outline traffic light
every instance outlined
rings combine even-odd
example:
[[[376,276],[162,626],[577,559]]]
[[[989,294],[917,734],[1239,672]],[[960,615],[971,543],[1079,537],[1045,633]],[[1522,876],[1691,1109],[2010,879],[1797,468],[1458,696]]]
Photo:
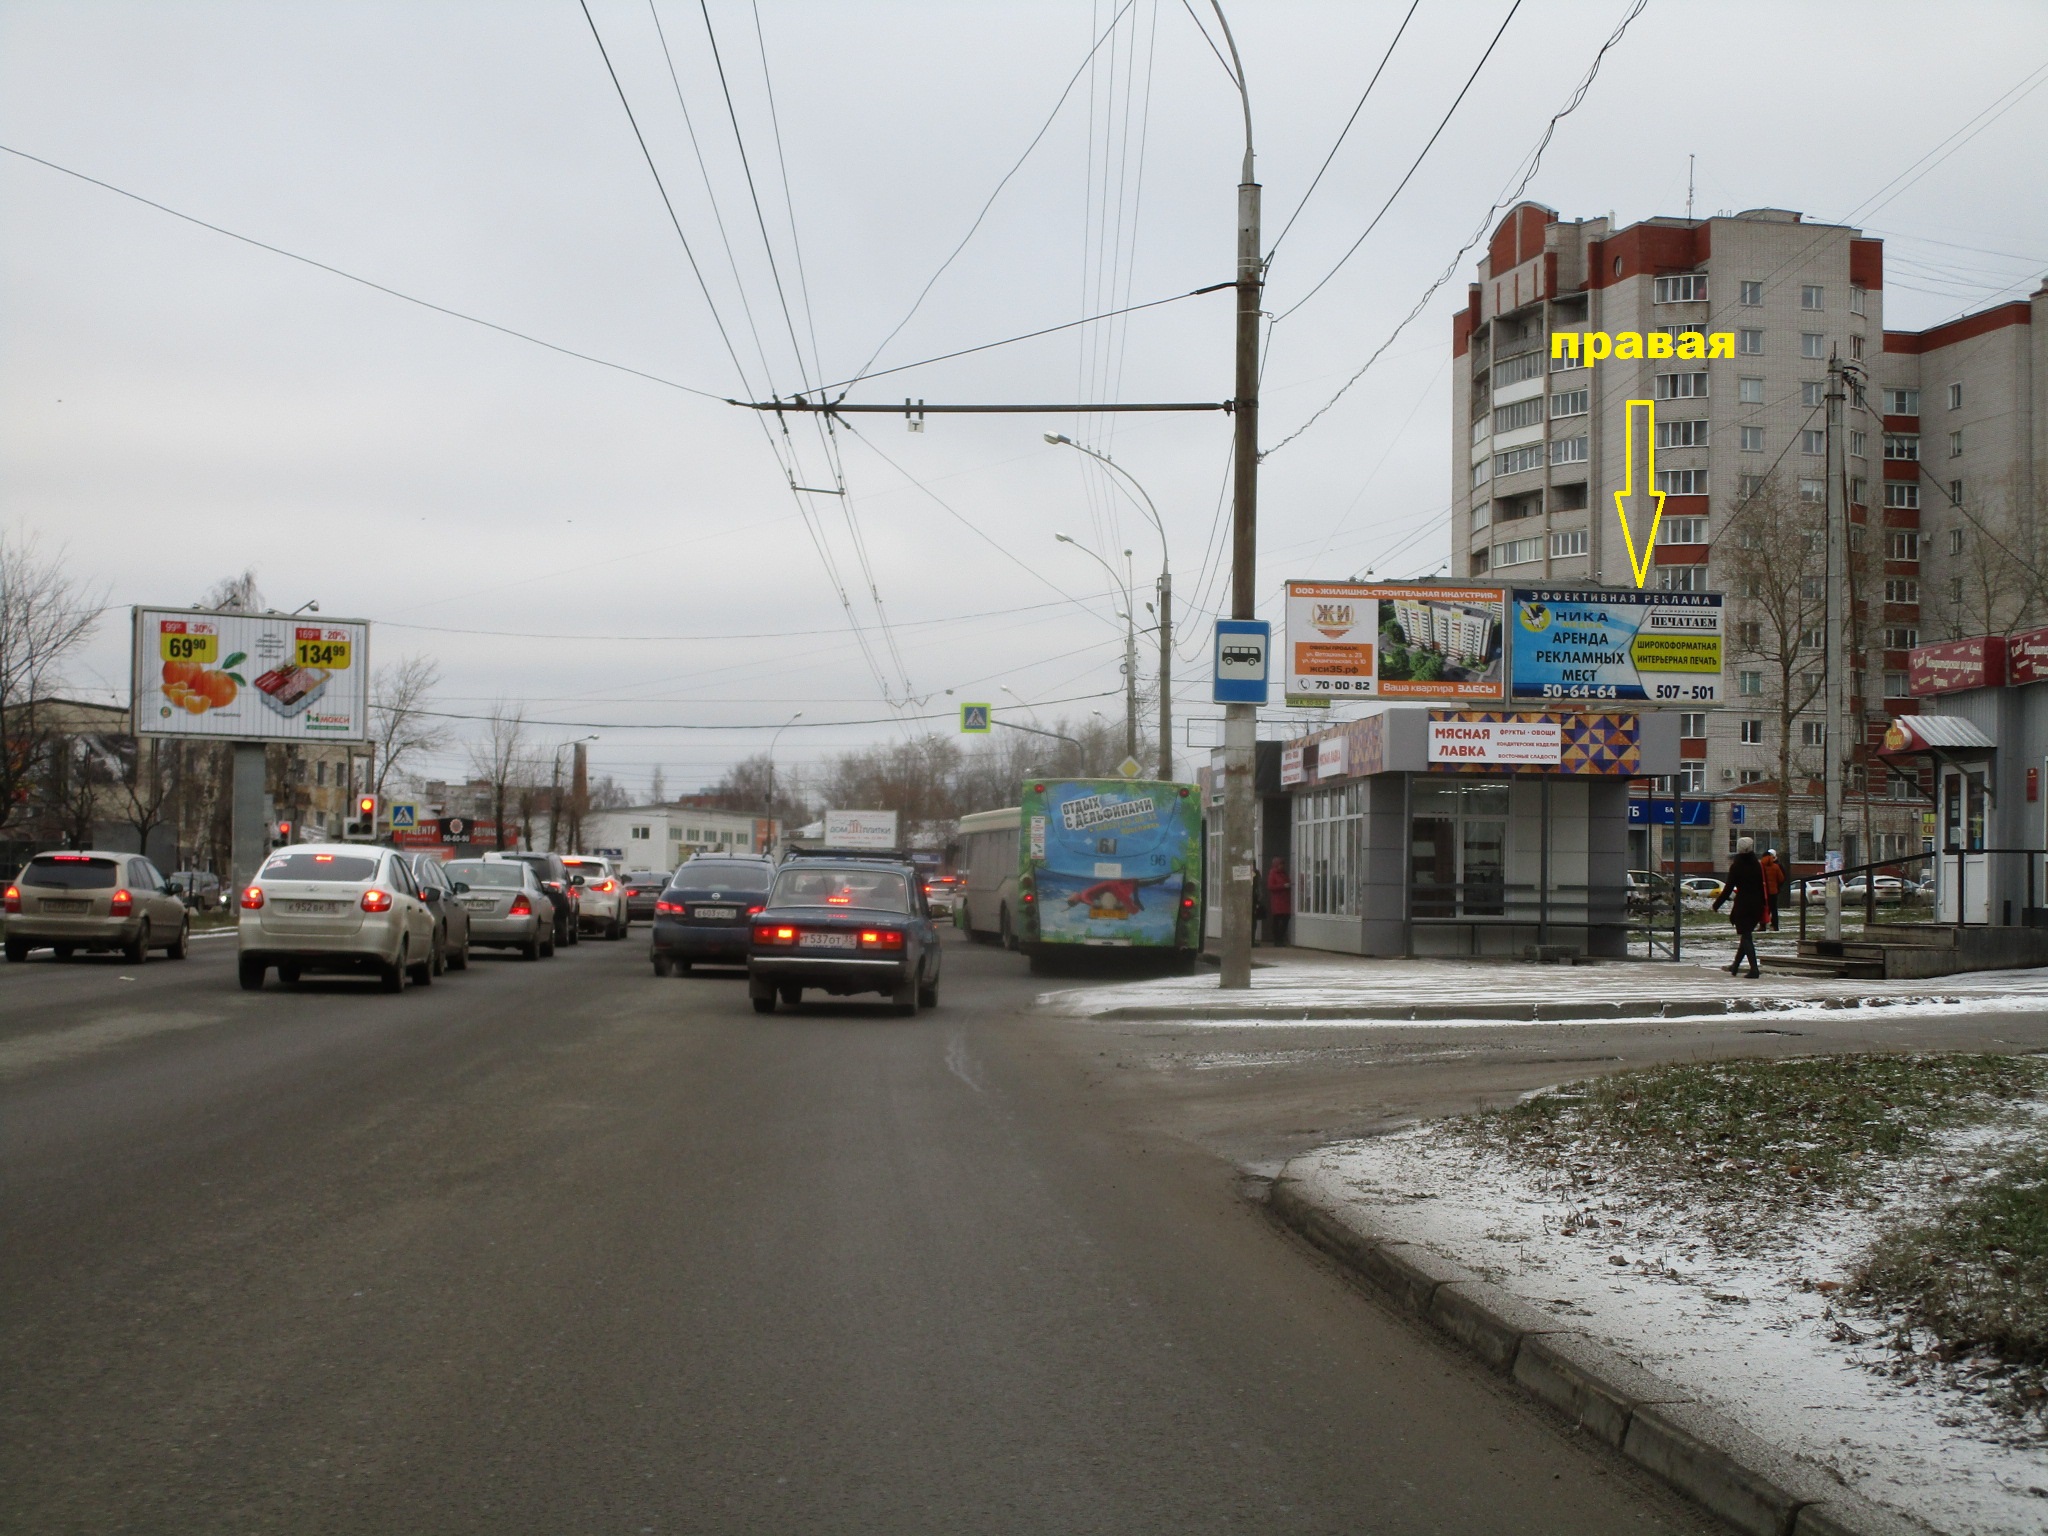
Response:
[[[293,822],[286,820],[280,820],[275,825],[275,832],[272,843],[273,847],[282,847],[288,845],[292,839]]]
[[[355,800],[355,817],[346,825],[345,832],[346,837],[374,838],[377,812],[377,797],[373,795],[362,795]]]

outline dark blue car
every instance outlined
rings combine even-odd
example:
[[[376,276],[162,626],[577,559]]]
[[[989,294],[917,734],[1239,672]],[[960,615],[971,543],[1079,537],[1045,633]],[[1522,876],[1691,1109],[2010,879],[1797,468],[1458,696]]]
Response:
[[[902,1016],[914,1016],[921,1007],[936,1007],[942,955],[939,932],[927,906],[918,872],[906,861],[877,859],[819,859],[807,856],[784,864],[776,874],[768,902],[752,919],[748,964],[750,997],[757,1013],[772,1013],[779,1002],[795,1005],[806,989],[837,996],[878,993],[888,998]]]
[[[767,858],[712,856],[693,858],[679,867],[670,877],[654,906],[651,947],[654,974],[665,977],[688,972],[698,963],[744,966],[749,958],[749,923],[765,904],[774,866]]]

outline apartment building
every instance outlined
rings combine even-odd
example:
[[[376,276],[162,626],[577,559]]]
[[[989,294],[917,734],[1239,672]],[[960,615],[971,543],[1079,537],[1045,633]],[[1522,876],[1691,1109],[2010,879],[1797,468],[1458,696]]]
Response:
[[[1666,494],[1649,580],[1664,590],[1727,592],[1729,643],[1723,709],[1684,717],[1681,787],[1718,800],[1712,824],[1679,835],[1678,856],[1690,869],[1720,861],[1739,826],[1781,840],[1800,863],[1816,856],[1807,815],[1823,765],[1819,509],[1825,503],[1826,381],[1830,357],[1862,374],[1844,409],[1856,700],[1863,742],[1874,745],[1891,714],[1909,711],[1906,653],[1924,640],[2042,623],[2036,583],[2014,577],[2040,564],[2041,495],[2048,479],[2048,289],[1918,333],[1884,329],[1884,243],[1848,226],[1811,223],[1795,211],[1768,208],[1698,220],[1657,217],[1617,229],[1607,217],[1563,222],[1552,209],[1524,202],[1499,224],[1453,328],[1453,572],[1504,582],[1584,581],[1634,585],[1614,497],[1629,482],[1627,400],[1656,402],[1654,489]],[[1925,786],[1859,764],[1851,792],[1883,803],[1852,818],[1851,861],[1919,849]],[[1650,455],[1639,415],[1633,483],[1647,489]],[[1619,355],[1588,363],[1594,333],[1614,338]],[[1638,856],[1670,862],[1645,834]],[[1781,777],[1794,804],[1777,801]]]

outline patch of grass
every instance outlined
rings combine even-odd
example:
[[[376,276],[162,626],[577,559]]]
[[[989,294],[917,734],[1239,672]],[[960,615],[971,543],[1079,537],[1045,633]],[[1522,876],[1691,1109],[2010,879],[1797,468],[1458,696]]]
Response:
[[[1987,1359],[2007,1372],[2003,1391],[1993,1393],[2010,1408],[2039,1415],[2048,1396],[2048,1146],[2037,1142],[2012,1155],[1975,1186],[1928,1218],[1903,1225],[1877,1239],[1853,1281],[1857,1299],[1890,1312],[1900,1325],[1898,1346],[1912,1351],[1911,1330],[1927,1330],[1937,1341],[1941,1360]]]
[[[1802,1059],[1683,1064],[1619,1073],[1578,1083],[1455,1124],[1455,1133],[1516,1158],[1572,1173],[1582,1183],[1617,1179],[1639,1195],[1770,1209],[1818,1195],[1850,1195],[1879,1164],[1926,1150],[1940,1132],[1997,1118],[2016,1101],[2048,1090],[2048,1060],[2032,1057],[1949,1054],[1868,1054]]]

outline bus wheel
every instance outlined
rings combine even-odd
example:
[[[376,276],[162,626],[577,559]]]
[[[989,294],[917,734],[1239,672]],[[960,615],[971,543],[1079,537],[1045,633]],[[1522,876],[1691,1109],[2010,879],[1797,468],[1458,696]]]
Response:
[[[1011,922],[1009,910],[1005,904],[999,911],[999,937],[1001,945],[1004,949],[1015,952],[1018,948],[1018,941]]]

